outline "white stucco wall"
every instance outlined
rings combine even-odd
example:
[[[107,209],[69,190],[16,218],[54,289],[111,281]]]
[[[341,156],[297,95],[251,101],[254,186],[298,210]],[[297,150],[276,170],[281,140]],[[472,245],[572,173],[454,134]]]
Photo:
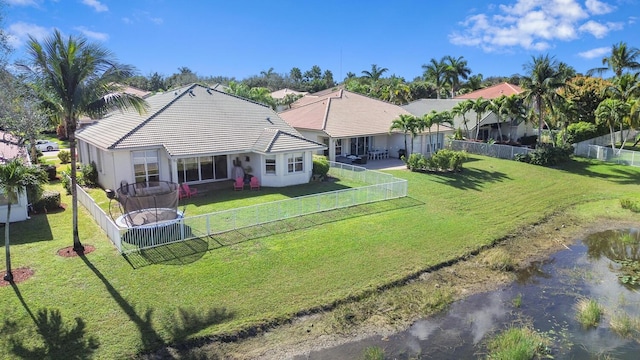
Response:
[[[19,197],[17,204],[12,204],[11,207],[10,222],[14,222],[23,221],[28,218],[28,204],[27,199],[26,192],[22,192],[24,193]],[[6,223],[7,215],[7,205],[0,205],[0,223]]]
[[[261,164],[258,172],[256,168],[254,168],[254,176],[259,176],[262,186],[273,187],[282,187],[301,184],[308,183],[311,177],[313,164],[311,151],[304,151],[304,163],[302,172],[292,173],[288,173],[287,157],[289,153],[282,153],[276,154],[276,174],[267,174],[265,170],[265,161],[264,157],[261,157]]]

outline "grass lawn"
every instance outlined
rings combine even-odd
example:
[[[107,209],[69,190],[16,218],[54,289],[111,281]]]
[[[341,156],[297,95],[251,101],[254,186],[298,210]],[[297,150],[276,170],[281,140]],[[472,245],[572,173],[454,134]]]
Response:
[[[591,203],[585,216],[590,218],[622,216],[619,198],[640,199],[640,169],[584,160],[575,161],[560,169],[549,169],[521,163],[471,155],[463,173],[440,175],[393,171],[392,175],[409,180],[409,197],[315,216],[330,219],[317,225],[210,249],[177,261],[134,268],[118,253],[84,210],[80,211],[80,235],[84,244],[94,245],[96,250],[82,258],[63,258],[56,255],[58,249],[71,245],[71,209],[51,214],[34,216],[31,220],[11,225],[12,267],[29,267],[36,272],[27,282],[0,288],[0,334],[0,358],[59,358],[126,358],[146,349],[201,336],[234,333],[243,329],[286,320],[298,313],[323,307],[352,296],[358,296],[427,268],[447,261],[494,242],[519,228],[539,221],[546,216],[576,204]],[[226,199],[216,202],[221,209],[252,201],[272,200],[296,195],[265,191],[251,200],[235,199],[230,186]],[[195,200],[186,211],[193,213],[205,205]],[[70,197],[63,197],[63,202],[70,205]]]

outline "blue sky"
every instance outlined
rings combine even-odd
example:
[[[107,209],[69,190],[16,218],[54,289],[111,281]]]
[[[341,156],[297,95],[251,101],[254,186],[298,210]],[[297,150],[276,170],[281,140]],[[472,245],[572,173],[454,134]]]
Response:
[[[4,0],[4,28],[14,49],[13,59],[24,58],[24,46],[29,34],[40,40],[57,28],[65,35],[81,34],[111,50],[121,62],[134,65],[143,76],[155,72],[168,76],[184,65],[202,76],[228,76],[242,79],[273,67],[276,73],[288,73],[293,66],[305,71],[316,65],[332,71],[336,80],[342,80],[349,71],[359,75],[373,64],[390,69],[386,75],[396,74],[410,80],[422,74],[422,65],[446,55],[463,56],[474,74],[507,76],[524,72],[523,67],[534,55],[549,54],[582,72],[601,65],[601,59],[609,53],[613,44],[623,41],[634,47],[640,47],[640,0],[415,0],[378,1],[334,0],[313,1],[267,0],[224,1],[212,0],[189,1],[155,0]]]

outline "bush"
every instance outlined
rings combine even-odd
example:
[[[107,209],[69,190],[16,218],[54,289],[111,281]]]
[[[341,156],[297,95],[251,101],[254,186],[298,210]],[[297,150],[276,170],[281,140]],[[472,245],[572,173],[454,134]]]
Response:
[[[554,166],[569,160],[574,151],[573,147],[570,145],[558,146],[554,146],[550,144],[538,144],[535,150],[525,155],[519,154],[513,157],[517,161],[529,163],[534,165],[547,166]]]
[[[47,164],[41,164],[40,166],[42,170],[46,172],[48,180],[51,181],[53,181],[57,179],[57,171],[55,166]]]
[[[68,166],[66,170],[62,171],[60,180],[62,184],[66,191],[67,195],[71,195],[72,194],[71,187],[71,181],[70,176],[71,170],[69,166]]]
[[[627,209],[631,211],[636,213],[640,213],[640,202],[631,199],[625,198],[620,200],[621,206],[623,209]]]
[[[461,151],[456,151],[445,149],[441,149],[429,158],[425,158],[422,154],[416,153],[410,155],[406,162],[408,168],[412,171],[461,171],[463,162],[467,159],[466,154]]]
[[[90,187],[98,187],[98,174],[95,162],[91,162],[91,164],[87,165],[83,164],[81,169],[82,173],[81,180],[79,177],[78,182],[85,186]]]
[[[324,156],[318,155],[314,155],[313,158],[313,164],[312,173],[313,175],[317,175],[323,177],[327,174],[330,168],[330,165],[328,159]]]
[[[69,151],[65,150],[60,150],[58,153],[58,157],[60,160],[62,164],[66,164],[70,163],[71,159],[71,155]]]
[[[59,192],[47,190],[48,191],[44,191],[40,199],[33,205],[35,211],[42,211],[46,212],[52,210],[60,208],[61,197]]]
[[[527,146],[535,145],[537,142],[537,135],[533,135],[529,136],[524,136],[519,139],[518,138],[518,142],[522,145]]]
[[[598,130],[595,124],[587,122],[580,122],[568,125],[566,130],[567,132],[567,143],[576,143],[593,138],[598,136]]]

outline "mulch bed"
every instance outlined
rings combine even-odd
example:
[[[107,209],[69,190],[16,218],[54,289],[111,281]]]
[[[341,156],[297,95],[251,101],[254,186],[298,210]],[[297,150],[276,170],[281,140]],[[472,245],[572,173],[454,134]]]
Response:
[[[57,255],[63,257],[75,257],[81,255],[85,255],[90,253],[94,251],[95,247],[91,245],[82,245],[84,246],[84,250],[81,254],[73,250],[73,246],[71,246],[58,250]]]
[[[13,278],[13,283],[19,283],[27,280],[34,274],[34,270],[30,268],[25,267],[21,268],[15,269],[12,270]],[[0,287],[7,286],[11,284],[3,279],[5,274],[6,274],[6,270],[2,270],[0,277]]]

